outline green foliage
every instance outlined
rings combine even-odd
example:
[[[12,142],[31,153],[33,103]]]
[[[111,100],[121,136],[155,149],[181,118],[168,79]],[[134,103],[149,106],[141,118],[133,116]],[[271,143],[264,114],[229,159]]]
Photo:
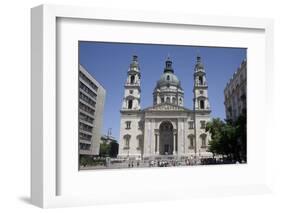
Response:
[[[86,156],[80,156],[80,165],[85,167],[88,163],[89,165],[89,158]]]
[[[109,144],[104,143],[100,144],[100,156],[104,157],[108,157],[109,156],[110,148],[110,144]]]
[[[237,132],[238,142],[240,149],[240,151],[241,159],[245,161],[248,159],[246,159],[247,151],[247,120],[246,113],[243,113],[238,119],[236,123]]]
[[[104,143],[100,144],[100,156],[103,157],[110,157],[114,158],[117,157],[118,153],[119,144],[117,142],[113,142],[113,141],[108,144]]]
[[[232,160],[241,162],[242,160],[246,161],[246,139],[247,135],[246,124],[246,114],[242,114],[235,122],[228,120],[224,122],[218,118],[214,119],[210,122],[207,123],[206,127],[206,131],[211,132],[211,140],[209,143],[209,151],[213,153],[213,155],[222,155],[227,157]]]
[[[110,147],[109,156],[115,158],[116,158],[118,154],[119,144],[116,142],[112,142],[110,143]]]
[[[80,160],[79,162],[80,166],[87,167],[85,166],[89,166],[104,165],[105,163],[105,159],[93,159],[93,156],[85,155],[80,155]]]

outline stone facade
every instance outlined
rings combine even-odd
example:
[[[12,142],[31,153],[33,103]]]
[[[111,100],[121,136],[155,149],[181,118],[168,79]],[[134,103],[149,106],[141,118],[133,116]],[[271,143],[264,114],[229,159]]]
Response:
[[[248,61],[244,60],[239,67],[230,80],[227,84],[224,90],[225,103],[226,119],[230,119],[235,121],[240,114],[244,111],[245,113],[246,109],[247,92],[246,90],[247,86],[246,81],[247,83],[247,62]]]
[[[184,107],[184,92],[181,86],[181,83],[175,74],[172,66],[172,62],[170,58],[166,59],[164,71],[153,92],[153,106],[141,110],[140,102],[141,94],[141,74],[137,56],[133,56],[132,62],[127,73],[127,79],[124,87],[125,91],[121,111],[120,129],[119,152],[118,158],[135,158],[140,159],[145,158],[174,157],[172,158],[191,157],[211,157],[212,155],[207,151],[210,138],[209,133],[205,131],[205,125],[211,119],[210,115],[211,111],[208,96],[208,89],[205,70],[200,57],[197,57],[197,61],[194,70],[194,90],[193,109],[191,110]]]
[[[79,155],[97,155],[99,154],[102,123],[104,106],[106,91],[82,65],[79,65]]]

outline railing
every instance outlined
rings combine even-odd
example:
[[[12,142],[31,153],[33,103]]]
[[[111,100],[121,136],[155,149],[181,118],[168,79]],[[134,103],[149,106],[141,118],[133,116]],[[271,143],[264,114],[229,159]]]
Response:
[[[87,82],[85,79],[81,78],[81,75],[79,79],[80,81],[81,82],[92,91],[97,94],[98,87],[90,84],[93,82]]]
[[[81,98],[80,99],[79,101],[93,110],[97,109],[96,108],[96,104],[94,105],[93,105],[89,103],[85,100]]]
[[[89,112],[84,109],[80,107],[79,111],[82,113],[83,113],[90,117],[94,119],[95,117],[94,118],[94,113],[91,114],[91,112]]]
[[[83,130],[84,129],[79,129],[80,132],[91,136],[94,134],[92,132]]]
[[[89,93],[81,88],[79,88],[80,93],[81,92],[89,98],[96,102],[97,96],[93,96]]]
[[[93,127],[94,126],[93,122],[88,121],[81,118],[80,119],[79,118],[80,122],[85,123],[85,124],[90,126]]]
[[[82,143],[91,145],[91,141],[83,139],[80,139],[79,137],[79,143]]]
[[[125,82],[125,86],[140,86],[140,81],[138,81],[133,83],[127,82]]]
[[[195,86],[207,86],[207,83],[205,82],[203,83],[195,83]]]

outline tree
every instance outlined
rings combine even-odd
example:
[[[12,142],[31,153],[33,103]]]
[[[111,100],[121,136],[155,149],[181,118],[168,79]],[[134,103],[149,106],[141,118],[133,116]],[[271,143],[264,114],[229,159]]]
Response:
[[[80,155],[80,166],[86,167],[87,165],[91,164],[91,160],[92,161],[90,156],[84,155]]]
[[[225,156],[225,155],[230,157],[230,155],[234,152],[233,147],[234,149],[235,133],[235,129],[230,125],[229,125],[218,118],[216,118],[209,122],[207,123],[206,130],[210,132],[212,140],[209,143],[209,151],[213,153],[213,155],[218,154]]]
[[[242,160],[246,161],[246,114],[243,114],[234,122],[230,120],[223,121],[218,118],[213,119],[212,121],[207,123],[206,127],[206,131],[211,132],[211,140],[209,143],[209,151],[212,152],[214,156],[217,154],[225,156],[232,160],[241,162]]]
[[[237,132],[236,132],[238,140],[239,150],[239,155],[241,159],[242,160],[246,162],[247,160],[247,116],[246,111],[239,116],[235,124]]]
[[[109,157],[110,149],[110,144],[105,143],[101,143],[100,146],[100,154],[99,152],[100,156],[105,157]]]
[[[109,156],[113,158],[116,158],[118,154],[119,144],[117,142],[113,141],[110,143],[110,149]]]
[[[109,157],[116,158],[118,154],[118,151],[119,145],[116,141],[111,141],[109,144],[105,143],[101,143],[100,146],[100,156],[103,157]]]

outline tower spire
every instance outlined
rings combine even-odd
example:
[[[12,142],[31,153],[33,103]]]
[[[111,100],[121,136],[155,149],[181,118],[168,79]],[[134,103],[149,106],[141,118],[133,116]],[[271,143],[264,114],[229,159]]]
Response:
[[[201,57],[198,53],[196,59],[196,64],[194,70],[195,68],[195,72],[200,72],[198,71],[205,72],[204,68],[204,64],[202,62]]]
[[[172,59],[171,61],[169,54],[167,58],[167,60],[166,58],[164,73],[169,72],[174,73],[174,71],[172,67]]]
[[[205,69],[200,56],[198,55],[197,54],[196,61],[196,62],[194,70],[194,90],[193,88],[194,96],[194,109],[197,110],[210,110],[210,107],[208,97],[208,87],[206,77]]]
[[[124,96],[122,106],[122,110],[140,110],[140,91],[141,93],[140,84],[140,80],[141,76],[140,73],[140,69],[137,55],[133,55],[132,60],[129,66],[129,68],[127,74],[127,79],[124,86]]]

